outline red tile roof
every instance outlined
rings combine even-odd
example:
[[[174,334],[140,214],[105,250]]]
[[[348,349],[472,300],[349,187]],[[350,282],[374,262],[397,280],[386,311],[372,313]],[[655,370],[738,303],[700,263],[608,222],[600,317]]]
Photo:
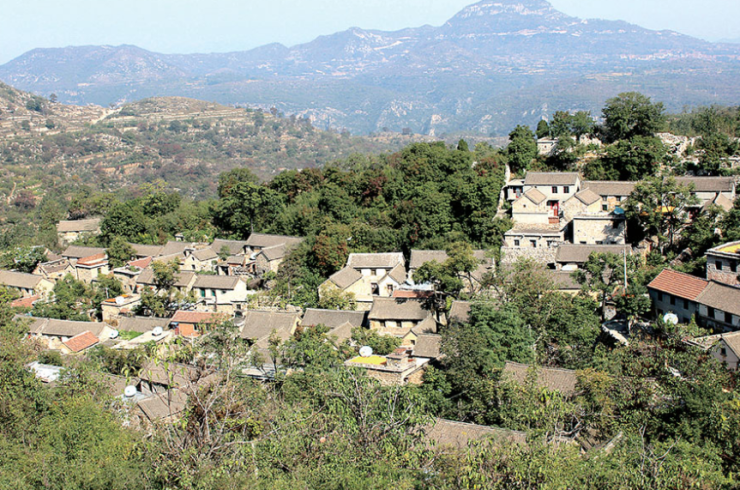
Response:
[[[78,265],[89,266],[98,265],[106,260],[106,252],[97,254],[78,259],[77,263]]]
[[[22,298],[17,299],[11,302],[10,305],[11,307],[15,307],[32,308],[34,302],[39,300],[40,296],[36,295],[33,296]]]
[[[99,339],[93,334],[89,331],[85,331],[71,338],[65,342],[62,343],[73,352],[79,352],[93,346],[99,342]]]
[[[700,278],[671,270],[665,268],[648,286],[648,288],[663,292],[685,299],[692,300],[696,300],[697,298],[707,286],[709,282]]]
[[[148,257],[140,259],[131,261],[126,264],[129,266],[138,267],[142,269],[144,269],[148,267],[152,261],[152,257]]]
[[[184,323],[195,324],[218,323],[224,320],[226,316],[222,313],[202,312],[181,311],[177,311],[170,321],[170,323]]]

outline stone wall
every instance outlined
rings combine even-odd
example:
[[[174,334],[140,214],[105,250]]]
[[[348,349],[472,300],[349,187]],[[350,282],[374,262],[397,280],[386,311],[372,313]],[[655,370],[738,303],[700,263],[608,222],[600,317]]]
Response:
[[[501,248],[501,262],[505,265],[510,265],[514,263],[520,258],[532,259],[538,263],[545,265],[555,262],[555,257],[557,252],[557,248],[549,248],[545,247],[539,248],[522,248],[506,247],[507,246]]]

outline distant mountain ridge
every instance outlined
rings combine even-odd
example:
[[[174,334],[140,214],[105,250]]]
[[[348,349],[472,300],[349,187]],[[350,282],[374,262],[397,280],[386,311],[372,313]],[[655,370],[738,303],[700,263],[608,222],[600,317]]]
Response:
[[[532,123],[556,110],[599,110],[605,99],[623,90],[640,90],[663,101],[673,110],[692,104],[735,103],[740,96],[740,46],[711,43],[669,31],[653,31],[621,21],[583,20],[558,11],[546,0],[484,0],[465,8],[440,27],[425,26],[389,32],[353,28],[289,48],[275,43],[244,52],[177,55],[156,54],[134,46],[91,46],[33,50],[0,67],[0,79],[16,87],[46,95],[54,92],[63,103],[108,105],[158,95],[179,95],[230,104],[246,104],[311,117],[317,125],[349,128],[356,132],[406,128],[429,134],[453,131],[471,131],[500,134],[518,123]]]

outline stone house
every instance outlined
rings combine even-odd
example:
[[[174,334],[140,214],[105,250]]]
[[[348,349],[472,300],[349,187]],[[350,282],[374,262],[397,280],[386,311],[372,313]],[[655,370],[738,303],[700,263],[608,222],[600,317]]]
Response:
[[[101,342],[107,340],[111,337],[113,330],[108,324],[100,322],[92,322],[74,321],[43,318],[32,318],[29,327],[29,333],[30,337],[43,341],[50,349],[60,350],[63,352],[68,353],[73,351],[65,343],[75,337],[87,332],[95,337]],[[87,335],[83,338],[87,339],[91,337]]]
[[[101,254],[106,254],[106,250],[104,248],[94,247],[85,247],[72,245],[66,248],[61,254],[62,258],[67,259],[73,268],[76,266],[78,260],[89,257],[98,256]]]
[[[515,222],[513,228],[505,233],[504,238],[504,246],[510,254],[504,253],[507,260],[515,261],[515,259],[523,254],[517,250],[526,249],[548,249],[552,252],[543,254],[546,256],[552,255],[558,245],[565,242],[568,224],[524,224]]]
[[[281,265],[285,257],[295,246],[290,244],[282,244],[264,248],[257,252],[254,261],[254,272],[261,275],[270,272],[277,273],[280,265]]]
[[[74,276],[78,280],[89,284],[97,280],[99,275],[107,275],[110,271],[107,255],[106,253],[100,253],[90,256],[81,258],[77,260],[74,266]]]
[[[222,250],[228,250],[229,255],[247,255],[251,254],[247,240],[237,240],[215,239],[209,247],[218,254],[220,254]]]
[[[169,321],[169,327],[174,330],[176,335],[186,338],[194,338],[200,336],[210,325],[217,325],[232,318],[231,316],[224,313],[188,311],[178,310]]]
[[[698,322],[715,331],[724,332],[740,330],[740,288],[721,283],[710,281],[704,289],[699,295],[696,300],[699,305],[699,315]]]
[[[588,260],[592,253],[611,253],[622,257],[625,253],[631,256],[634,252],[631,246],[627,245],[594,245],[572,244],[563,244],[558,247],[554,262],[556,270],[571,271],[580,269]]]
[[[338,289],[346,293],[353,293],[359,310],[368,310],[372,308],[373,300],[378,297],[385,298],[392,297],[394,291],[398,289],[406,280],[407,276],[404,264],[405,260],[401,253],[387,253],[383,254],[350,254],[346,267],[329,277],[319,288],[319,294],[322,298],[326,289]]]
[[[249,238],[245,243],[250,254],[259,252],[263,249],[276,246],[282,245],[290,247],[299,245],[304,239],[300,237],[256,233],[252,233]]]
[[[681,323],[688,323],[692,317],[698,317],[699,306],[698,298],[707,286],[708,282],[700,278],[668,269],[664,269],[647,287],[652,303],[653,312],[657,316],[662,316],[667,313],[675,313]]]
[[[402,338],[405,345],[414,345],[418,335],[425,333],[437,333],[437,323],[431,311],[425,307],[425,302],[411,299],[376,298],[367,318],[371,329],[382,335],[388,335]]]
[[[0,270],[0,285],[12,290],[16,291],[24,298],[35,296],[39,296],[47,299],[52,293],[55,283],[41,275],[31,274],[4,270]]]
[[[217,252],[210,247],[206,247],[186,252],[182,264],[182,270],[185,270],[195,272],[215,272],[219,258]]]
[[[53,260],[43,263],[39,263],[33,273],[33,274],[42,276],[49,281],[56,282],[64,278],[68,274],[74,274],[74,269],[67,259],[61,258],[59,259]]]
[[[441,350],[442,336],[438,334],[420,334],[417,338],[413,348],[412,356],[415,357],[427,358],[431,360],[437,360],[443,357]]]
[[[695,207],[700,208],[704,207],[707,203],[715,201],[717,197],[721,196],[733,202],[736,197],[736,182],[735,177],[700,177],[687,176],[683,177],[676,177],[676,182],[680,185],[693,185],[692,195],[698,198],[699,202]]]
[[[434,422],[423,429],[425,436],[438,448],[442,449],[447,448],[455,450],[466,450],[472,441],[490,441],[497,446],[508,444],[526,445],[526,433],[507,429],[448,420],[437,418]]]
[[[379,380],[382,385],[387,386],[399,386],[409,384],[413,384],[418,385],[422,384],[423,373],[429,363],[429,359],[412,357],[410,349],[401,347],[387,356],[381,356],[373,355],[365,357],[359,356],[345,361],[345,365],[349,368],[360,368],[365,370],[369,377]]]
[[[514,201],[518,199],[523,195],[524,191],[524,179],[511,179],[504,187],[504,192],[506,200],[510,202]]]
[[[185,271],[187,272],[178,272],[175,276],[175,280],[173,287],[176,291],[182,294],[186,294],[191,291],[195,282],[197,275],[193,272]],[[156,290],[156,286],[154,272],[152,268],[146,268],[140,273],[136,279],[136,293],[141,293],[146,287],[152,290]]]
[[[478,261],[480,265],[477,269],[470,274],[470,278],[464,278],[463,283],[465,284],[464,291],[469,292],[478,290],[485,274],[490,272],[494,269],[495,265],[493,258],[487,256],[487,251],[483,250],[474,250],[473,255]],[[409,268],[407,283],[413,284],[413,275],[415,271],[425,263],[435,261],[439,263],[443,263],[449,258],[445,250],[412,250],[410,255]]]
[[[626,200],[634,190],[635,186],[637,182],[631,181],[583,181],[583,189],[587,189],[593,192],[599,196],[601,200],[600,206],[602,212],[613,212],[616,207],[621,207]]]
[[[726,365],[729,370],[736,371],[740,368],[740,331],[726,333],[691,339],[685,343],[697,346],[710,353],[710,355]]]
[[[196,368],[187,364],[177,363],[170,363],[166,365],[159,365],[151,361],[141,369],[139,375],[139,383],[137,387],[138,391],[146,395],[165,393],[169,390],[180,389],[186,388],[197,382],[199,375]]]
[[[236,276],[204,275],[197,275],[193,286],[193,290],[198,298],[201,300],[209,311],[218,312],[224,312],[232,315],[237,311],[241,311],[250,293],[245,282]]]
[[[578,192],[581,188],[581,183],[579,174],[574,172],[528,172],[524,180],[524,186],[523,190],[525,194],[532,189],[539,191],[544,196],[546,201],[551,209],[555,209],[555,203],[562,203],[566,201]]]
[[[125,294],[114,298],[107,299],[101,303],[102,318],[104,322],[111,322],[118,319],[123,316],[133,314],[134,309],[141,304],[141,298],[139,295]]]
[[[123,287],[125,293],[132,293],[136,292],[137,279],[142,272],[149,267],[152,261],[151,256],[143,259],[138,259],[130,261],[125,265],[121,267],[115,268],[112,272],[115,278],[119,280]]]
[[[73,220],[64,220],[59,222],[56,227],[59,241],[62,245],[73,243],[83,236],[94,236],[99,235],[101,231],[100,228],[101,218],[89,218],[91,219]]]
[[[706,252],[705,256],[707,260],[706,267],[706,279],[736,286],[740,285],[740,241],[723,244],[711,249]]]
[[[274,332],[283,341],[288,340],[295,332],[301,318],[299,313],[273,311],[265,310],[250,310],[245,312],[242,318],[238,321],[237,325],[240,330],[240,337],[251,344],[255,344],[262,340],[267,341]]]

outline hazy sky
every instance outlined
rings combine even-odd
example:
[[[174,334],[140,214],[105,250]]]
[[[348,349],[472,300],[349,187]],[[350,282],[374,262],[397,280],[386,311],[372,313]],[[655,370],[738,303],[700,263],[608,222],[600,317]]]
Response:
[[[272,42],[280,42],[288,46],[309,41],[319,35],[332,33],[354,26],[371,29],[392,30],[426,24],[440,25],[473,0],[53,0],[2,0],[0,39],[0,65],[35,47],[57,47],[92,44],[132,44],[154,51],[168,53],[214,52],[244,50]],[[740,0],[550,0],[556,8],[568,14],[584,18],[622,19],[653,29],[670,29],[705,39],[740,38],[740,24],[733,19],[740,18]]]

